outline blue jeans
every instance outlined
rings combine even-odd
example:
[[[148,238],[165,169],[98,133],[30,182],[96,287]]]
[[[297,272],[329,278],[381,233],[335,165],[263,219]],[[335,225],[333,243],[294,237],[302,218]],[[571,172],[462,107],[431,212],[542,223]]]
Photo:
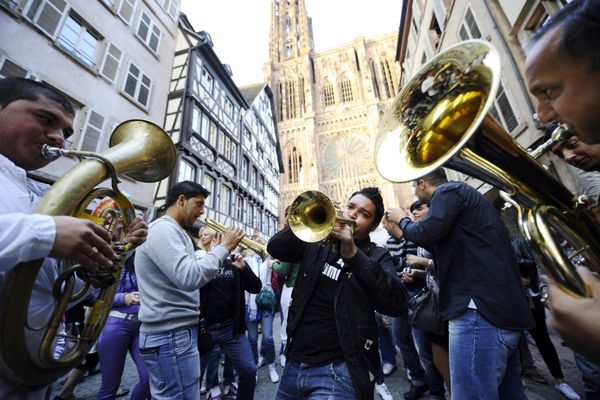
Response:
[[[189,399],[197,400],[200,395],[200,387],[199,383],[200,373],[200,359],[197,346],[197,328],[193,326],[165,332],[149,334],[141,332],[139,346],[142,359],[150,376],[150,387],[152,399]]]
[[[436,392],[445,390],[443,378],[433,363],[433,357],[431,343],[426,333],[418,329],[412,328],[412,332],[415,343],[417,347],[421,363],[425,371],[425,382],[430,390]]]
[[[396,353],[391,335],[389,329],[385,327],[383,319],[380,315],[376,313],[375,317],[377,326],[379,341],[380,348],[380,352],[383,363],[387,363],[396,366]]]
[[[584,390],[587,400],[592,400],[600,399],[600,363],[593,362],[575,352],[574,353],[574,358],[577,366],[581,372],[584,385]]]
[[[522,400],[526,398],[520,377],[520,365],[518,347],[521,331],[508,330],[496,327],[483,318],[481,314],[475,310],[469,309],[464,314],[449,321],[449,353],[452,390],[451,395],[453,400],[476,400],[483,399],[490,400],[499,399]]]
[[[206,381],[211,383],[218,382],[214,386],[218,385],[219,379],[218,377],[219,365],[221,358],[224,354],[219,346],[215,346],[220,352],[218,357],[209,357],[210,353],[203,356],[201,356],[201,377],[206,373]],[[231,359],[225,355],[223,371],[223,386],[229,385],[235,382],[235,373]],[[207,386],[209,389],[213,386]]]
[[[262,336],[260,350],[260,354],[265,360],[266,364],[272,364],[275,360],[275,348],[273,336],[273,321],[274,315],[273,311],[261,309],[258,313],[262,314],[262,319],[258,319],[257,321],[246,321],[248,337],[253,353],[255,364],[258,362],[258,322],[261,322],[262,332]]]
[[[356,399],[355,391],[353,386],[348,368],[344,362],[329,364],[319,367],[312,367],[305,364],[300,364],[288,361],[285,366],[275,400],[306,400],[310,399],[317,400],[352,400]]]
[[[150,394],[149,378],[148,373],[140,355],[139,346],[139,332],[140,322],[136,320],[129,320],[113,316],[109,316],[105,325],[98,339],[98,353],[101,364],[111,366],[101,370],[102,376],[102,382],[98,397],[99,400],[113,399],[120,385],[126,357],[128,351],[136,366],[140,380],[132,391],[131,399],[136,400],[146,399]]]
[[[425,372],[421,364],[418,352],[417,352],[412,334],[412,328],[408,321],[408,315],[405,311],[401,316],[392,319],[392,334],[399,347],[405,368],[407,368],[411,377],[411,384],[417,386],[421,386],[425,385]]]
[[[222,322],[208,324],[215,347],[205,356],[207,365],[212,365],[216,362],[218,366],[222,351],[230,359],[233,367],[237,372],[239,380],[238,385],[238,400],[253,399],[256,382],[256,374],[257,370],[248,339],[243,333],[233,337],[233,321],[230,320]],[[207,390],[218,385],[218,373],[217,369],[207,370],[206,383]]]

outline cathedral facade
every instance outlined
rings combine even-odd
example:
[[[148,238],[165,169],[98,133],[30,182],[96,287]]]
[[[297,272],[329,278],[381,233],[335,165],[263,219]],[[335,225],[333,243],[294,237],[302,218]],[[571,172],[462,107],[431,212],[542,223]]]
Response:
[[[413,199],[410,186],[393,184],[380,177],[374,165],[374,145],[380,120],[399,89],[400,69],[395,57],[398,35],[393,33],[373,38],[358,37],[352,42],[333,49],[314,52],[312,25],[303,0],[272,0],[269,61],[265,64],[265,76],[274,94],[284,169],[280,183],[281,195],[279,205],[279,215],[302,191],[318,189],[335,200],[346,201],[354,191],[367,186],[378,186],[383,193],[386,207],[408,206]]]

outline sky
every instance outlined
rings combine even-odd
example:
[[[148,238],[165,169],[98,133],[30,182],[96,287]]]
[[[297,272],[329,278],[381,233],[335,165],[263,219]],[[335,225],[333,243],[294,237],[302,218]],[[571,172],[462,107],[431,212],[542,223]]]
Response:
[[[211,36],[215,51],[222,63],[230,65],[233,72],[233,79],[239,87],[263,81],[263,65],[268,59],[269,28],[271,14],[270,5],[272,0],[182,0],[181,11],[185,13],[196,31],[207,31]],[[320,51],[352,42],[356,38],[362,36],[370,37],[398,31],[402,0],[305,0],[308,16],[312,18],[315,50]]]

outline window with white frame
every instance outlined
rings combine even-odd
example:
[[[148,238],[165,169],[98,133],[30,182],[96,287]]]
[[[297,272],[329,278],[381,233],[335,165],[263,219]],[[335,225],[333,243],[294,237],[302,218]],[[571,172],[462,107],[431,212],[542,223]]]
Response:
[[[10,10],[12,11],[16,11],[19,5],[19,1],[17,0],[0,0],[0,5],[2,5],[6,7]]]
[[[82,134],[80,139],[79,150],[85,151],[98,152],[101,141],[104,128],[105,118],[91,109],[87,114],[85,123],[82,130]]]
[[[232,192],[230,188],[224,185],[221,185],[221,188],[219,202],[220,200],[219,211],[220,211],[228,215],[230,210],[229,210],[231,202],[231,194]]]
[[[209,140],[209,127],[210,121],[208,116],[204,113],[202,113],[201,132],[200,130],[201,136],[201,137],[207,141]]]
[[[5,57],[4,58],[0,57],[0,78],[15,77],[27,78],[29,74],[29,71],[9,59]]]
[[[122,52],[115,45],[111,43],[107,47],[103,62],[100,71],[102,75],[112,82],[114,82],[116,78],[121,62],[122,58]]]
[[[232,140],[231,140],[229,152],[227,156],[230,161],[234,164],[238,163],[237,162],[237,144]]]
[[[209,143],[214,147],[216,147],[217,143],[218,128],[215,122],[211,120],[210,119],[209,130]]]
[[[147,107],[152,83],[151,79],[145,74],[134,64],[130,62],[123,90],[132,98],[145,107]]]
[[[470,7],[468,7],[466,12],[465,17],[460,29],[459,34],[462,40],[475,39],[483,38],[482,35],[474,16]]]
[[[177,178],[177,182],[188,181],[195,181],[196,175],[196,168],[193,164],[186,160],[182,159],[179,161],[179,165]]]
[[[234,108],[233,103],[229,98],[225,97],[224,104],[224,110],[227,115],[231,118],[233,118],[233,112]]]
[[[242,164],[241,169],[241,178],[245,181],[247,182],[248,180],[249,166],[249,159],[245,156],[243,156]]]
[[[37,27],[50,36],[54,37],[67,9],[67,4],[65,0],[32,0],[30,3],[25,15]]]
[[[202,69],[201,78],[201,84],[211,95],[213,90],[214,80],[212,76],[209,71],[205,68]]]
[[[192,109],[192,111],[191,130],[199,134],[200,134],[201,128],[201,119],[202,113],[198,107],[195,105]]]
[[[211,176],[205,173],[203,176],[202,181],[202,186],[206,189],[211,193],[215,194],[215,179]],[[214,199],[217,196],[208,196],[205,201],[205,205],[212,208],[215,206]]]
[[[94,67],[96,59],[96,54],[98,47],[99,35],[86,25],[80,18],[73,15],[68,15],[64,23],[56,40],[56,43],[78,60],[90,68]]]
[[[177,19],[179,10],[180,8],[180,4],[179,0],[170,0],[167,12],[172,19],[175,20]]]
[[[236,220],[241,221],[242,221],[243,215],[243,206],[244,202],[242,197],[238,195],[236,196],[235,211]]]
[[[162,32],[158,26],[150,17],[145,11],[142,11],[137,31],[137,36],[151,49],[157,54]]]
[[[121,18],[121,19],[129,25],[131,22],[134,13],[136,2],[136,0],[120,0],[119,8],[118,9],[117,13]]]
[[[257,178],[258,172],[256,168],[257,167],[252,167],[251,174],[250,182],[250,186],[254,189],[257,189]]]

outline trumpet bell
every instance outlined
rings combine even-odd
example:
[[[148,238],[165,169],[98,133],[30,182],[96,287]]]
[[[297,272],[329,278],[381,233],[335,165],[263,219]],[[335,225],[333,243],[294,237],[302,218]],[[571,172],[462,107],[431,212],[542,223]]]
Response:
[[[336,222],[337,216],[335,207],[333,203],[324,193],[314,190],[310,190],[302,193],[296,198],[290,207],[288,217],[288,221],[291,231],[302,241],[311,243],[323,240],[328,236]]]
[[[462,43],[449,49],[432,60],[402,89],[383,118],[375,144],[376,167],[381,176],[393,182],[407,182],[418,178],[442,166],[458,152],[477,130],[491,107],[499,84],[500,59],[497,51],[488,43],[479,39]]]

